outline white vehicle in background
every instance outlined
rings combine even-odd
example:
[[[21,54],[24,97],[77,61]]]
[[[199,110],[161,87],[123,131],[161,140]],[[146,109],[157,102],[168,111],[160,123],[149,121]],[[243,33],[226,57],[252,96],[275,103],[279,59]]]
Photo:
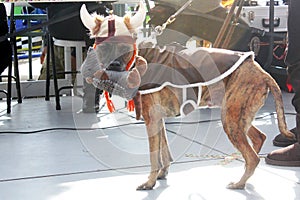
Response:
[[[288,6],[288,1],[274,1],[274,33],[269,33],[270,25],[269,15],[270,7],[270,1],[262,0],[256,1],[247,1],[242,9],[240,17],[251,27],[263,31],[263,32],[254,33],[250,41],[249,45],[249,49],[255,52],[256,58],[259,62],[266,63],[270,64],[266,70],[276,79],[281,88],[287,90],[286,85],[287,78],[285,65],[284,60],[286,51],[287,40],[286,42],[287,30]],[[273,45],[270,44],[270,38],[272,35],[274,38]]]
[[[262,0],[256,1],[246,1],[241,11],[240,18],[244,20],[249,26],[262,31],[262,32],[256,34],[254,33],[249,45],[250,50],[254,51],[259,60],[267,59],[269,51],[269,43],[270,35],[269,31],[270,23],[269,15],[270,7],[270,1]],[[288,8],[286,1],[274,1],[274,37],[273,52],[272,65],[284,66],[284,58],[286,43],[287,24]]]
[[[267,31],[269,31],[269,1],[261,0],[259,1],[247,1],[246,5],[242,8],[242,11],[240,16],[249,26]],[[286,32],[287,30],[287,24],[288,6],[282,1],[274,1],[274,32]]]

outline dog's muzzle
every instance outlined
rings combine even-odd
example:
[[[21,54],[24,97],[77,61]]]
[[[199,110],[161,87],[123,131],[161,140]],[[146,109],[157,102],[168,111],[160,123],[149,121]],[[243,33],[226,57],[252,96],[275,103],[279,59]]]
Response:
[[[107,70],[116,71],[120,72],[125,70],[123,69],[122,68],[121,62],[116,60],[117,61],[114,61],[111,63],[110,64],[106,69]]]
[[[93,85],[98,88],[102,90],[108,91],[111,95],[112,94],[119,96],[128,100],[132,99],[136,94],[138,90],[138,88],[131,88],[127,87],[127,83],[126,78],[127,77],[129,72],[127,71],[120,72],[105,70],[105,72],[109,78],[110,79],[102,80],[97,78],[93,78]]]
[[[119,96],[128,100],[132,99],[136,94],[138,90],[138,86],[137,88],[129,88],[127,85],[127,81],[126,79],[128,75],[129,71],[122,71],[120,62],[119,61],[115,61],[110,64],[108,68],[105,69],[101,67],[100,63],[98,59],[95,51],[93,48],[89,48],[86,59],[85,60],[82,65],[81,70],[82,76],[83,74],[84,79],[89,78],[93,78],[93,85],[98,88],[102,90],[104,90],[112,94]],[[106,75],[105,78],[101,79],[95,78],[94,75],[98,70],[102,70]]]

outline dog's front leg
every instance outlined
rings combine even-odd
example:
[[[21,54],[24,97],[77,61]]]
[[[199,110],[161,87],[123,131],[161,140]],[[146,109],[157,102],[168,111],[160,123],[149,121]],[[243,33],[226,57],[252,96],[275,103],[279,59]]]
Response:
[[[160,135],[159,131],[157,132],[156,124],[151,123],[147,124],[146,123],[148,136],[149,144],[150,155],[151,171],[149,177],[148,175],[148,180],[137,188],[137,190],[148,190],[153,189],[154,185],[155,186],[159,171],[160,170],[162,166],[160,158]]]
[[[155,186],[158,176],[159,171],[162,165],[161,164],[159,157],[160,152],[159,151],[159,147],[155,144],[159,144],[159,137],[157,134],[156,136],[150,137],[149,140],[150,155],[151,171],[149,177],[148,175],[148,180],[144,183],[142,185],[138,186],[137,190],[151,190]]]
[[[164,130],[163,117],[160,106],[156,105],[155,102],[155,98],[151,95],[147,95],[147,98],[144,97],[146,96],[142,96],[142,111],[147,131],[149,143],[150,157],[151,167],[151,171],[147,181],[138,187],[137,190],[148,190],[153,189],[156,183],[157,177],[158,179],[159,172],[162,167],[164,163],[162,163],[163,159],[161,159],[161,154],[162,154],[161,150],[162,144],[161,142],[162,138],[161,136]]]
[[[161,129],[160,134],[160,151],[161,161],[163,166],[160,170],[157,179],[165,179],[168,174],[168,172],[170,165],[173,160],[169,149],[168,139],[167,139],[165,126],[164,119],[161,120],[163,120],[162,125],[163,128]]]
[[[164,121],[165,120],[161,119],[157,122],[156,120],[155,124],[150,125],[151,123],[147,125],[148,138],[149,142],[150,153],[151,171],[149,176],[147,182],[144,183],[137,188],[139,190],[148,190],[153,189],[156,183],[157,179],[165,179],[168,173],[168,171],[170,164],[172,160],[172,157],[170,153],[168,144],[167,139],[165,133]]]

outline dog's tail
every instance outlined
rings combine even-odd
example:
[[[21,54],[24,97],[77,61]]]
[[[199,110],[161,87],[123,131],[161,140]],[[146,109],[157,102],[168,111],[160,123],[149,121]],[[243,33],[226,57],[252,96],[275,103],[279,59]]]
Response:
[[[295,135],[288,130],[284,113],[284,108],[283,103],[281,90],[276,82],[270,75],[266,73],[266,77],[265,79],[268,87],[272,94],[273,95],[276,107],[277,118],[278,122],[278,126],[281,133],[282,134],[288,138],[295,139]]]

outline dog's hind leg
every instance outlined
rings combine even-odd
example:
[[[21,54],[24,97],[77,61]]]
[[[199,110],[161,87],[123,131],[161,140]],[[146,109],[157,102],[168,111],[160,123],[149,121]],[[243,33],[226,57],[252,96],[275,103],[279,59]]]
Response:
[[[245,186],[246,181],[252,176],[260,160],[257,154],[250,144],[248,142],[246,134],[247,128],[246,126],[245,128],[244,120],[233,120],[228,118],[232,118],[227,116],[232,115],[227,111],[225,118],[223,119],[223,123],[224,129],[233,145],[240,151],[242,155],[245,160],[245,171],[243,175],[239,181],[230,183],[227,187],[230,189],[243,189]],[[230,121],[230,123],[224,123],[224,120],[228,122],[229,119]]]
[[[266,135],[254,126],[252,125],[248,130],[247,134],[251,141],[253,145],[252,145],[256,153],[259,153],[264,142],[266,138]]]
[[[244,189],[246,182],[253,174],[260,160],[257,154],[261,147],[265,136],[251,124],[257,111],[261,108],[264,103],[268,93],[268,88],[261,70],[258,65],[254,65],[253,60],[246,60],[230,77],[226,85],[226,90],[222,105],[222,122],[224,130],[232,143],[241,153],[245,161],[245,172],[239,181],[228,185],[228,188],[235,189]],[[247,134],[252,141],[253,147],[249,144]]]

